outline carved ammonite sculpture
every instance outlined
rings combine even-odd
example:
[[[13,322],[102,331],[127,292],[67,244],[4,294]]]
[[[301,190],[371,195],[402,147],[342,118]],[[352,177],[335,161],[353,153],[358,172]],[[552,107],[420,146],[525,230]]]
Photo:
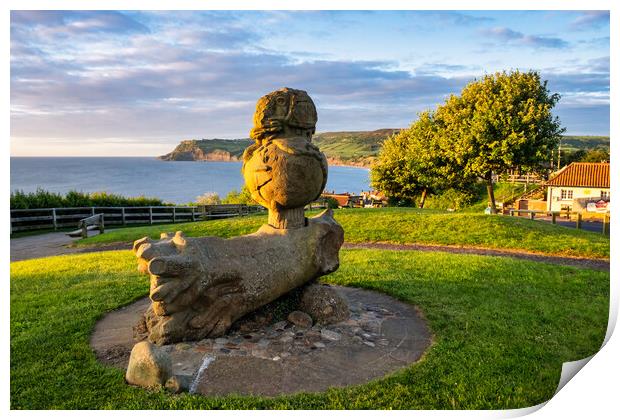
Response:
[[[256,142],[246,149],[243,156],[243,175],[254,200],[269,209],[269,224],[274,227],[284,229],[297,228],[305,225],[304,206],[319,197],[325,186],[327,179],[327,162],[325,157],[311,141],[317,120],[317,113],[313,101],[305,91],[286,88],[267,94],[258,100],[254,117],[254,126],[249,135]]]

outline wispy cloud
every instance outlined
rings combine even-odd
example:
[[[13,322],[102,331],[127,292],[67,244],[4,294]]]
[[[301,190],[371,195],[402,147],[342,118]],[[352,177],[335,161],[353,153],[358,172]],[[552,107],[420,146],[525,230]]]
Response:
[[[570,23],[570,28],[578,30],[582,30],[601,27],[609,24],[610,14],[608,10],[599,10],[595,11],[587,11],[583,12],[576,18]]]
[[[483,23],[488,23],[496,20],[487,16],[474,15],[462,12],[452,11],[427,11],[429,12],[421,11],[422,16],[429,16],[437,19],[441,21],[458,25],[466,26],[477,25]]]
[[[566,48],[570,45],[568,42],[560,38],[536,35],[527,35],[521,32],[505,27],[496,27],[492,28],[482,29],[480,32],[485,35],[491,37],[507,42],[512,42],[537,48],[542,48],[561,49]]]
[[[12,27],[19,27],[42,31],[47,35],[55,34],[67,36],[92,32],[113,32],[117,33],[140,32],[148,32],[148,28],[125,14],[114,11],[58,11],[51,10],[47,11],[11,11],[11,21]]]
[[[308,25],[307,19],[324,19],[321,13],[255,12],[65,12],[11,12],[11,134],[13,138],[60,138],[77,142],[129,138],[150,144],[157,141],[175,144],[180,138],[217,136],[236,137],[247,135],[255,102],[262,94],[284,86],[308,90],[319,107],[319,130],[357,130],[408,126],[419,111],[433,107],[451,93],[457,93],[473,78],[496,69],[524,67],[518,59],[508,62],[503,56],[493,57],[481,52],[479,62],[464,63],[443,45],[437,47],[441,54],[419,55],[420,44],[412,43],[410,50],[378,55],[384,58],[346,59],[338,56],[338,50],[351,48],[353,36],[347,41],[336,22],[347,21],[356,37],[366,18],[376,24],[376,17],[392,22],[382,13],[328,14],[333,21],[329,43],[342,43],[343,47],[333,48],[288,41],[288,37],[325,29]],[[564,95],[557,110],[585,108],[599,110],[609,105],[609,50],[599,46],[600,58],[578,60],[569,68],[542,69],[543,77],[549,79],[551,89]],[[508,21],[483,33],[506,47],[502,51],[520,51],[525,46],[540,49],[536,55],[556,57],[568,44],[560,38],[542,35],[529,35],[511,29]],[[421,18],[443,19],[454,34],[476,34],[475,25],[491,22],[485,15],[456,12],[420,12]],[[380,39],[384,32],[368,34],[383,42],[359,46],[364,53],[387,47],[393,38]],[[571,112],[571,118],[580,118],[578,112]],[[592,34],[592,38],[600,38],[604,33]],[[488,65],[496,57],[500,64]],[[402,16],[396,16],[394,22],[402,22]],[[573,15],[567,15],[564,28]]]

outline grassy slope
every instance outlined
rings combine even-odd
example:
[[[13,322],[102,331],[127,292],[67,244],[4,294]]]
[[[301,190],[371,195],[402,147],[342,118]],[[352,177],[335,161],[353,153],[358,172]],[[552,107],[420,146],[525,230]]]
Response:
[[[368,166],[378,154],[380,150],[382,141],[401,129],[380,129],[372,131],[326,132],[316,134],[313,138],[313,142],[320,147],[327,157],[336,159],[346,163],[360,163]],[[216,150],[222,150],[230,152],[234,156],[240,157],[244,149],[252,142],[248,139],[213,139],[191,140],[180,143],[175,149],[177,153],[187,151],[196,145],[206,153]],[[609,148],[609,137],[603,136],[564,136],[562,142],[563,148],[573,150],[581,149],[588,150],[598,148]]]
[[[219,139],[201,140],[197,141],[198,146],[206,153],[211,152],[215,150],[222,150],[230,152],[233,155],[240,157],[245,149],[251,144],[252,144],[252,140],[248,139],[243,139],[223,140]]]
[[[216,398],[150,392],[125,385],[122,371],[99,365],[89,347],[88,340],[95,323],[105,312],[124,305],[148,293],[147,277],[137,275],[134,257],[127,251],[54,257],[11,264],[11,408],[127,408],[132,409],[173,408],[426,408],[459,409],[514,408],[534,405],[551,398],[559,380],[562,362],[583,358],[597,351],[604,337],[608,313],[609,273],[498,258],[438,253],[344,250],[340,270],[324,279],[332,283],[376,289],[418,306],[423,310],[435,335],[435,344],[421,362],[388,377],[362,386],[272,399],[230,397]]]
[[[505,249],[515,249],[550,254],[602,258],[609,258],[609,238],[600,234],[553,225],[540,221],[531,221],[526,219],[468,213],[455,213],[409,208],[386,208],[382,209],[344,209],[335,211],[335,217],[345,230],[345,240],[349,242],[372,242],[411,243],[470,246]],[[79,241],[78,245],[91,245],[115,242],[131,242],[143,236],[158,238],[160,232],[184,231],[188,236],[201,236],[208,235],[228,237],[251,233],[267,220],[265,215],[223,220],[122,229]]]
[[[590,150],[600,148],[604,149],[609,150],[610,146],[610,136],[562,136],[562,145],[563,149],[574,150]]]
[[[317,145],[327,156],[348,161],[353,161],[365,158],[377,156],[381,146],[381,142],[399,129],[379,129],[381,130],[369,131],[339,132],[329,132],[316,134],[313,138],[313,143]]]

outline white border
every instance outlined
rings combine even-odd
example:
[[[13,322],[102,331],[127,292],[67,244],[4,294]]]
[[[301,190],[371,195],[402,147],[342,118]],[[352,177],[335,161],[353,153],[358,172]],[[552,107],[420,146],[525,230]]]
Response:
[[[355,10],[366,9],[389,10],[611,10],[611,115],[617,114],[618,52],[620,2],[609,0],[519,0],[489,1],[475,0],[469,1],[455,0],[413,1],[406,2],[395,0],[370,1],[366,0],[269,1],[253,2],[234,0],[205,0],[147,1],[143,0],[127,1],[30,0],[18,1],[4,1],[5,10],[1,20],[4,33],[0,44],[6,61],[2,67],[5,94],[10,91],[8,58],[9,54],[9,10],[49,9],[108,10],[195,10],[202,9],[225,10],[239,9],[244,10]],[[532,418],[607,418],[618,411],[617,385],[620,379],[620,364],[616,355],[620,354],[620,344],[616,334],[611,336],[618,314],[618,269],[615,259],[618,229],[617,224],[612,224],[612,274],[609,340],[600,352],[540,410],[535,411],[538,407],[528,409],[507,411],[476,411],[368,412],[334,411],[328,413],[330,417],[370,416],[432,418],[496,418],[520,416],[534,411]],[[321,413],[304,411],[232,412],[215,412],[203,413],[199,411],[178,413],[121,411],[114,414],[100,411],[90,413],[58,411],[39,412],[11,411],[11,416],[20,418],[34,414],[41,414],[49,418],[83,417],[106,418],[110,416],[139,417],[166,416],[236,418],[247,415],[256,418],[288,418],[292,416],[313,419]],[[9,265],[6,257],[3,278],[0,284],[3,299],[1,332],[4,342],[2,348],[3,369],[2,382],[2,411],[9,411],[9,316]],[[4,220],[9,217],[9,161],[10,149],[8,139],[5,144],[3,172],[4,192],[2,197]],[[2,103],[5,139],[10,137],[9,94],[6,94]],[[618,119],[611,118],[610,130],[612,155],[616,155],[615,139],[618,134]],[[3,256],[9,256],[9,235],[7,223],[3,223],[2,234],[5,239],[2,243]],[[618,185],[620,173],[616,164],[612,161],[612,185]],[[617,212],[612,210],[614,220]]]

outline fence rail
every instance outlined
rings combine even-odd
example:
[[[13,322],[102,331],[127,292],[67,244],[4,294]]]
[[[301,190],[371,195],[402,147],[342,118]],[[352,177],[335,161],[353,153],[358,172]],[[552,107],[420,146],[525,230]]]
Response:
[[[97,214],[104,214],[106,226],[115,225],[146,224],[186,222],[201,220],[207,220],[238,216],[244,216],[266,210],[261,206],[229,204],[222,205],[190,206],[156,206],[134,207],[84,207],[62,208],[28,209],[11,209],[10,225],[11,233],[15,232],[42,229],[56,229],[70,227],[77,227],[81,220]]]
[[[536,215],[551,216],[551,224],[557,224],[556,218],[565,215],[567,219],[572,219],[572,216],[574,216],[575,227],[580,230],[582,227],[583,216],[581,212],[573,212],[564,210],[562,211],[549,211],[537,210],[515,209],[511,209],[509,213],[512,216],[520,216],[522,212],[530,217],[531,221],[535,219]],[[604,213],[602,219],[601,233],[605,234],[609,234],[610,218],[610,213]]]

